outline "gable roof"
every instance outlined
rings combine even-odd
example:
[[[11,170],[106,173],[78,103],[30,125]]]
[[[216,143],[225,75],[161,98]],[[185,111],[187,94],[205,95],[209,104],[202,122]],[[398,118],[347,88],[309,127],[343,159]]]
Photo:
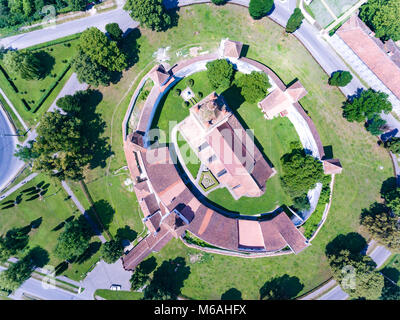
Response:
[[[225,41],[224,46],[224,53],[223,51],[224,56],[235,58],[239,58],[240,56],[243,45],[243,43],[242,42],[234,41],[228,39],[228,40]]]
[[[355,13],[351,18],[340,27],[336,33],[354,52],[383,83],[396,97],[400,99],[400,72],[400,67],[392,60],[385,50],[382,42],[373,36],[375,35]]]
[[[153,71],[151,71],[149,75],[155,84],[155,85],[160,87],[164,85],[168,80],[171,77],[165,69],[164,66],[160,64],[161,65],[156,66]]]
[[[330,159],[328,160],[323,160],[323,165],[324,173],[327,174],[340,174],[342,171],[342,166],[339,159]]]

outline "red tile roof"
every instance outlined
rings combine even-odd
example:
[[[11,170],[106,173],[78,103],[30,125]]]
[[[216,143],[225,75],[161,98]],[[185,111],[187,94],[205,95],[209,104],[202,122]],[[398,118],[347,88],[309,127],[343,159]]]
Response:
[[[354,52],[368,67],[385,85],[396,97],[400,99],[400,69],[385,51],[383,43],[378,39],[374,37],[372,32],[358,17],[355,13],[351,18],[340,27],[336,33]]]

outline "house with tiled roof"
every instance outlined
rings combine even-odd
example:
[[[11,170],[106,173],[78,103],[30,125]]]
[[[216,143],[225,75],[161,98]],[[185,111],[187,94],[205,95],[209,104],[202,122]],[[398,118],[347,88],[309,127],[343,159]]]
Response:
[[[399,50],[393,41],[383,43],[380,39],[376,38],[374,32],[370,30],[366,24],[355,14],[337,30],[336,34],[359,58],[393,94],[398,99],[400,99],[400,63],[399,65],[400,57]]]
[[[275,170],[271,168],[258,149],[255,145],[253,140],[243,128],[236,118],[230,111],[222,97],[214,92],[190,108],[190,116],[185,119],[179,126],[179,130],[204,165],[206,165],[221,184],[227,187],[236,200],[243,196],[256,197],[262,195],[265,191],[266,180],[274,174]]]
[[[278,115],[285,116],[287,113],[287,109],[292,106],[296,103],[307,94],[306,90],[299,81],[297,81],[285,90],[278,87],[276,88],[270,93],[261,101],[258,104],[258,106],[264,114],[265,119],[272,119]]]
[[[329,159],[321,161],[323,162],[323,169],[325,174],[339,174],[341,173],[343,169],[339,159]]]
[[[235,41],[227,39],[222,42],[223,48],[223,54],[225,57],[237,59],[240,58],[243,45],[243,43],[238,41]]]

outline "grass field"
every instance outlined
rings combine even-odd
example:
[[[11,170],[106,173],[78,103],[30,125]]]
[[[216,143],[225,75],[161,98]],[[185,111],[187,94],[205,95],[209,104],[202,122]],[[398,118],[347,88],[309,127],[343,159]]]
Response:
[[[299,254],[258,259],[246,259],[212,254],[213,260],[207,263],[190,263],[190,256],[200,251],[187,248],[178,240],[173,240],[155,256],[160,264],[164,259],[173,259],[180,256],[185,258],[191,273],[184,283],[182,293],[187,296],[199,299],[219,299],[224,292],[231,288],[235,288],[241,292],[244,299],[258,299],[260,289],[266,281],[287,275],[297,279],[302,284],[296,294],[301,295],[317,286],[332,276],[324,253],[326,245],[338,235],[359,230],[359,217],[361,210],[380,198],[379,191],[383,181],[393,174],[389,157],[376,143],[375,138],[368,134],[361,125],[347,122],[342,116],[341,106],[345,98],[338,89],[327,84],[328,77],[301,44],[291,35],[285,35],[284,30],[267,18],[255,21],[250,18],[247,9],[231,5],[220,7],[212,5],[197,5],[179,9],[179,26],[165,32],[157,33],[141,29],[141,36],[138,40],[139,48],[139,61],[129,71],[125,72],[121,81],[116,85],[99,89],[103,94],[103,100],[97,109],[107,124],[104,135],[108,137],[114,153],[108,160],[106,165],[87,172],[86,181],[89,185],[90,192],[95,199],[106,199],[115,207],[119,202],[134,203],[133,193],[120,193],[120,184],[102,184],[97,188],[90,188],[90,182],[112,175],[114,171],[126,165],[122,147],[122,132],[121,123],[132,95],[142,76],[155,65],[153,54],[160,47],[170,46],[169,54],[171,58],[168,62],[172,66],[179,58],[175,53],[191,46],[201,46],[203,51],[217,48],[221,39],[226,37],[243,42],[249,46],[247,57],[260,61],[276,72],[287,85],[297,77],[307,90],[309,94],[300,101],[315,123],[324,145],[332,147],[334,157],[340,159],[344,169],[342,174],[336,177],[332,204],[328,219],[311,246]],[[138,220],[136,207],[125,212]],[[117,220],[113,219],[110,228],[119,229],[113,225]],[[265,150],[266,155],[274,162],[271,155]],[[262,119],[258,109],[256,116]],[[107,188],[114,190],[108,194]]]
[[[180,132],[178,130],[177,137],[177,142],[182,156],[185,162],[187,168],[194,179],[198,178],[197,177],[198,171],[199,173],[201,163],[200,160],[194,152],[190,147]]]
[[[25,49],[30,51],[39,56],[41,61],[45,61],[46,65],[46,76],[38,80],[23,80],[19,75],[13,74],[2,65],[5,70],[19,92],[17,94],[11,87],[4,75],[0,72],[0,85],[18,112],[27,124],[31,125],[39,121],[41,116],[50,106],[72,73],[72,69],[67,72],[38,109],[37,112],[33,113],[42,97],[48,92],[53,84],[65,70],[74,55],[78,43],[78,39],[73,39],[67,42],[52,45],[45,47],[41,45]],[[31,110],[27,111],[21,99],[24,99]]]
[[[4,207],[4,203],[10,200],[15,200],[18,195],[24,190],[38,184],[43,181],[44,185],[49,184],[47,191],[42,200],[36,199],[29,201],[30,196],[23,195],[22,200],[18,205],[11,208],[0,210],[0,234],[4,235],[8,230],[14,227],[23,227],[38,219],[42,219],[40,226],[36,229],[32,229],[29,235],[29,243],[30,249],[38,245],[47,251],[49,255],[49,265],[57,266],[62,261],[54,255],[54,251],[58,237],[64,228],[57,228],[69,218],[75,217],[79,217],[80,213],[71,200],[67,199],[67,195],[59,182],[55,180],[50,180],[46,177],[40,174],[4,200],[0,204],[0,208]],[[95,262],[98,256],[94,255],[82,263],[71,264],[68,269],[64,274],[72,279],[77,280],[81,280],[81,275],[86,273],[91,264]]]
[[[127,291],[115,291],[104,289],[99,289],[97,290],[96,290],[94,295],[102,298],[108,300],[139,300],[143,297],[143,293]]]

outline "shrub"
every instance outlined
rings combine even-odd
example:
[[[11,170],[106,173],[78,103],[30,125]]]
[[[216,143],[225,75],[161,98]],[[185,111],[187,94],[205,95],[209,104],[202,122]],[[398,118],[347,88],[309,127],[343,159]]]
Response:
[[[345,86],[350,83],[353,77],[352,76],[350,72],[346,71],[337,71],[333,73],[332,74],[328,81],[329,85],[334,86],[338,86],[342,87]]]
[[[142,101],[146,100],[150,92],[148,91],[150,90],[144,89],[146,90],[142,90],[139,96],[139,100]]]
[[[394,137],[389,140],[385,142],[385,148],[389,149],[392,153],[399,154],[400,152],[400,138],[398,137]]]
[[[233,65],[228,62],[227,60],[223,59],[219,59],[206,63],[207,72],[207,76],[213,88],[216,89],[221,87],[223,88],[227,88],[230,86],[233,79],[234,73]]]
[[[252,71],[251,74],[241,74],[239,78],[234,83],[241,89],[241,93],[245,100],[249,102],[254,103],[260,100],[265,97],[268,90],[271,86],[268,77],[264,72],[260,72]]]
[[[211,0],[213,4],[214,3],[216,5],[223,5],[228,1],[226,0]]]
[[[174,91],[174,96],[179,97],[181,93],[181,90],[178,88],[177,87]]]
[[[186,82],[189,87],[193,87],[194,83],[194,80],[190,78],[189,79],[188,78]]]
[[[294,12],[293,12],[288,21],[286,27],[286,32],[291,33],[295,32],[300,26],[301,25],[304,18],[304,17],[300,9],[299,8],[295,8]]]
[[[197,94],[198,97],[201,98],[203,97],[203,93],[199,91]]]
[[[188,101],[183,101],[182,104],[183,107],[185,108],[189,106],[190,105]]]
[[[366,126],[367,131],[371,133],[373,135],[377,136],[383,133],[383,130],[382,130],[386,123],[387,122],[379,117],[381,116],[376,115],[371,119],[367,121]]]
[[[306,193],[303,196],[297,197],[293,199],[293,206],[296,210],[301,211],[306,211],[310,209],[310,203]]]
[[[274,4],[273,0],[250,0],[249,7],[249,12],[250,16],[254,19],[260,19],[269,13],[272,9],[274,5]]]

